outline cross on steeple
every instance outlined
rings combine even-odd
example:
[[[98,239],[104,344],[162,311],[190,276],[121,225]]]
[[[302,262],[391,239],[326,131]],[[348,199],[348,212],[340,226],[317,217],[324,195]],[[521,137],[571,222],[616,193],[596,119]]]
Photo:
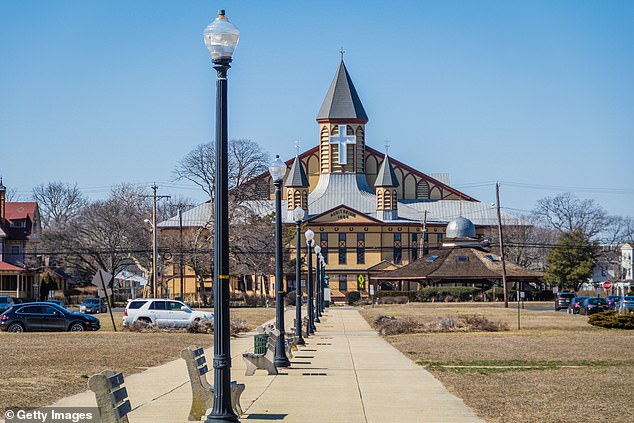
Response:
[[[340,50],[341,60],[342,62],[344,59],[345,49],[344,51],[343,46]]]
[[[343,165],[347,164],[347,144],[356,144],[356,135],[347,136],[347,125],[338,125],[338,135],[334,135],[329,137],[330,144],[334,144],[338,145],[339,157],[339,164]]]
[[[385,139],[384,145],[385,149],[385,154],[388,155],[390,146],[390,141],[389,139]]]
[[[299,138],[298,138],[295,144],[296,150],[296,155],[299,156],[300,150],[300,142]]]

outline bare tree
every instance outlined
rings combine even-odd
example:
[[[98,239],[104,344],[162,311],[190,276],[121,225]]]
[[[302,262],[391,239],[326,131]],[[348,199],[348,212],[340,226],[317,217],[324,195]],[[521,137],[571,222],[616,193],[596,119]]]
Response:
[[[533,219],[524,217],[520,223],[516,220],[507,221],[503,222],[504,228],[503,232],[504,236],[505,256],[508,261],[528,269],[539,270],[544,270],[546,265],[545,260],[551,245],[557,241],[558,232],[552,229],[541,227]],[[499,250],[498,233],[497,229],[492,229],[486,233],[486,238],[491,241],[491,250],[499,254]]]
[[[256,142],[246,139],[231,139],[228,144],[228,170],[228,186],[231,190],[242,185],[267,169],[269,159],[267,154],[263,152]],[[186,179],[198,185],[209,197],[213,202],[215,185],[215,147],[213,143],[199,144],[180,161],[174,171],[176,180]],[[237,190],[233,193],[236,200],[242,201],[248,198]]]
[[[86,197],[81,193],[76,184],[73,185],[61,182],[53,182],[46,184],[40,184],[33,189],[33,196],[35,201],[37,201],[41,216],[43,229],[66,225],[71,221],[78,216],[87,203]]]
[[[214,196],[215,180],[215,148],[212,142],[205,144],[199,144],[182,159],[178,163],[174,171],[176,180],[186,179],[196,184],[213,200]]]
[[[539,200],[536,207],[533,211],[534,216],[542,223],[563,233],[571,233],[579,230],[586,235],[588,239],[594,239],[608,229],[612,223],[614,218],[610,217],[602,207],[590,199],[581,200],[570,193],[564,193],[553,197],[549,197]]]
[[[142,190],[129,185],[123,185],[114,188],[108,200],[94,202],[84,207],[70,225],[52,227],[43,232],[43,248],[56,264],[63,267],[79,281],[86,281],[100,268],[113,274],[117,273],[127,265],[134,263],[146,263],[150,261],[149,246],[150,240],[143,221],[149,214],[149,201],[141,196]]]

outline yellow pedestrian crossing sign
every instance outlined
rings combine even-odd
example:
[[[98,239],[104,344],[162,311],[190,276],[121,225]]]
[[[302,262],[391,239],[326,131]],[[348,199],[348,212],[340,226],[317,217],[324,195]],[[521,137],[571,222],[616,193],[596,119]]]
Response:
[[[360,274],[357,278],[358,284],[358,291],[365,290],[365,279],[364,275]]]

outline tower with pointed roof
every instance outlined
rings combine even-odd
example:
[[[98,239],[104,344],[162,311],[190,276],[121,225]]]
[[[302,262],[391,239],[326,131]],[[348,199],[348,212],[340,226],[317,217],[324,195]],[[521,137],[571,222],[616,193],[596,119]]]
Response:
[[[398,199],[397,188],[399,184],[395,174],[388,155],[386,154],[380,168],[375,182],[376,196],[376,208],[377,218],[383,220],[394,220],[398,219]]]
[[[292,214],[293,210],[297,207],[302,208],[308,215],[308,196],[309,182],[303,167],[301,159],[297,156],[292,165],[285,183],[287,206],[287,220],[292,221],[294,220]]]
[[[330,86],[317,116],[320,133],[319,153],[320,159],[320,173],[334,173],[365,174],[365,128],[368,118],[363,106],[344,63],[343,58]]]

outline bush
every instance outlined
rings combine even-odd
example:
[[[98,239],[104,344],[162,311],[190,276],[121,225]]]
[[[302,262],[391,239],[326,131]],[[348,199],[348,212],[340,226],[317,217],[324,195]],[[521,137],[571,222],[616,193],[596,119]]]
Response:
[[[355,303],[359,302],[361,298],[361,294],[357,291],[349,291],[351,292],[346,292],[346,301],[348,305],[352,305]]]
[[[490,320],[484,316],[478,315],[472,315],[468,316],[462,317],[465,327],[470,331],[485,331],[489,332],[504,331],[509,330],[508,324],[503,322],[494,322]]]
[[[213,334],[214,330],[214,319],[202,319],[193,322],[188,325],[186,329],[187,332],[192,333]],[[242,319],[231,319],[230,324],[230,332],[232,336],[248,331],[248,326],[246,320]]]
[[[420,324],[411,318],[398,318],[381,315],[376,318],[374,322],[374,326],[379,333],[384,336],[409,333],[415,333],[419,331]]]
[[[386,336],[390,335],[403,334],[426,332],[485,332],[506,331],[510,329],[506,323],[489,321],[485,316],[475,315],[465,316],[458,318],[451,316],[440,317],[433,321],[427,322],[420,322],[414,319],[407,317],[399,318],[381,315],[374,320],[373,325],[376,330],[382,335]]]
[[[246,305],[250,307],[262,307],[266,306],[266,297],[262,295],[252,294],[244,294],[244,300]]]
[[[634,329],[634,314],[621,314],[611,310],[597,313],[590,316],[588,320],[589,324],[600,327],[618,329],[626,329],[630,330]]]

